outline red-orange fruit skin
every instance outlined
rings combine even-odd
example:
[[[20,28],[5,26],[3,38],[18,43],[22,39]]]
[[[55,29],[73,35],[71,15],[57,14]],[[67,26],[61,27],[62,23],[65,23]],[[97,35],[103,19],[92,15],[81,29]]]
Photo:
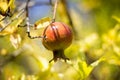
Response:
[[[56,50],[63,50],[67,48],[69,45],[70,47],[70,45],[72,42],[73,36],[72,31],[69,26],[68,26],[65,24],[61,22],[54,22],[52,23],[48,26],[46,28],[43,33],[43,36],[45,36],[45,38],[43,38],[42,42],[46,49],[47,48],[49,50],[55,51]]]

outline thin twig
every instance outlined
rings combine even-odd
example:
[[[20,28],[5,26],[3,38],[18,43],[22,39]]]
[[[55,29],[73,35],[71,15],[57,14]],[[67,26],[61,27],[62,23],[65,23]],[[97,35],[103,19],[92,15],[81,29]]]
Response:
[[[31,38],[30,33],[30,26],[29,23],[30,25],[29,20],[29,13],[28,15],[29,11],[28,13],[29,10],[28,5],[30,1],[31,0],[27,0],[26,7],[25,6],[26,14],[26,24],[27,28],[26,26],[27,30],[28,36],[29,37]]]
[[[49,0],[49,2],[52,6],[52,0]]]
[[[32,39],[39,38],[43,38],[43,36],[31,36],[30,32],[30,28],[31,24],[29,22],[29,5],[28,7],[30,0],[27,0],[26,6],[25,10],[26,8],[26,20],[27,32],[29,38]]]
[[[52,22],[55,22],[56,14],[57,7],[58,3],[58,0],[55,1],[55,2],[53,14]]]

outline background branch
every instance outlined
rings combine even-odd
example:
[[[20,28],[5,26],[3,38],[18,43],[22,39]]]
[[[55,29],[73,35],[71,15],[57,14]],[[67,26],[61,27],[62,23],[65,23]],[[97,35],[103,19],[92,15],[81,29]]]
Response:
[[[78,39],[78,34],[74,27],[75,27],[71,18],[70,11],[69,10],[69,6],[67,0],[60,0],[58,10],[57,8],[58,12],[58,13],[60,17],[60,19],[64,20],[62,21],[70,25],[73,31],[75,38],[76,39]]]

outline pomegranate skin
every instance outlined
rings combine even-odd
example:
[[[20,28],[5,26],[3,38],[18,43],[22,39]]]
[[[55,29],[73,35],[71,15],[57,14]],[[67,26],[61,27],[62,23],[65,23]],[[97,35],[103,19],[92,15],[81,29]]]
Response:
[[[46,28],[43,33],[43,36],[45,36],[45,38],[43,38],[42,42],[46,49],[47,48],[49,50],[55,51],[58,50],[63,50],[70,46],[70,45],[72,42],[73,35],[71,29],[65,24],[61,22],[54,22],[52,23],[48,26]]]

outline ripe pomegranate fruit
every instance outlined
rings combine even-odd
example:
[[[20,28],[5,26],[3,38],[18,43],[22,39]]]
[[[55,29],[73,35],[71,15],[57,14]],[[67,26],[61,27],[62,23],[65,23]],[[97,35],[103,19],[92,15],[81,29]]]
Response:
[[[43,38],[42,42],[46,49],[47,48],[49,50],[53,51],[54,58],[53,56],[53,58],[50,62],[53,60],[56,61],[58,59],[64,59],[65,61],[69,58],[66,58],[64,54],[64,50],[68,47],[69,47],[72,42],[73,35],[71,29],[65,24],[61,22],[54,22],[52,23],[48,26],[46,27],[43,33],[44,38]]]

